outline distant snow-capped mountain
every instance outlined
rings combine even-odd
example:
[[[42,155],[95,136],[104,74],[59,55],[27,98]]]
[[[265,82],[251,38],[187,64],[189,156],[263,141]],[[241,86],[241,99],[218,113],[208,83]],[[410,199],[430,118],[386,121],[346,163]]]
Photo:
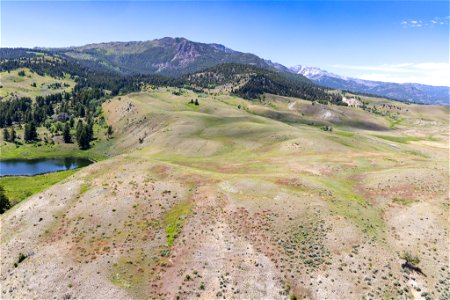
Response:
[[[343,90],[347,90],[352,92],[370,94],[396,99],[404,101],[408,101],[426,104],[440,104],[449,105],[450,88],[445,86],[435,86],[413,83],[395,83],[375,81],[365,80],[337,75],[316,67],[311,67],[299,65],[290,68],[291,72],[302,75],[306,77],[317,84],[331,88]]]
[[[308,78],[320,78],[324,76],[332,77],[336,78],[345,79],[345,78],[336,74],[331,73],[316,67],[312,67],[300,65],[298,65],[290,68],[289,69],[293,72],[297,74],[300,74]]]

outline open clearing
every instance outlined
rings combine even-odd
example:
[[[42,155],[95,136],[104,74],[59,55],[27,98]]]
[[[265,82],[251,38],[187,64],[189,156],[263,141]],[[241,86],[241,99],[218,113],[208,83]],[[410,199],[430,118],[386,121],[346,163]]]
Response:
[[[56,93],[60,93],[64,91],[70,91],[75,86],[75,82],[68,76],[62,79],[58,79],[47,75],[45,77],[32,72],[27,68],[19,68],[9,72],[5,71],[0,73],[0,100],[6,100],[14,98],[29,97],[33,99],[37,96],[45,96]],[[19,72],[24,72],[23,76],[19,76]]]

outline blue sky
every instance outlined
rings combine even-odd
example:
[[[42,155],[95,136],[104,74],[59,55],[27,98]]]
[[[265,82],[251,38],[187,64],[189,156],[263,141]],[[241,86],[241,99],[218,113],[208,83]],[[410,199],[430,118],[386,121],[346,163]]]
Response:
[[[193,41],[221,43],[235,50],[254,53],[264,58],[290,66],[299,64],[320,67],[339,74],[367,79],[406,82],[412,81],[438,85],[450,85],[447,78],[449,73],[449,3],[445,1],[230,1],[181,1],[177,2],[161,1],[136,1],[132,2],[106,1],[53,1],[49,2],[35,1],[1,1],[1,47],[63,46],[80,45],[96,42],[146,40],[168,36],[185,37]]]

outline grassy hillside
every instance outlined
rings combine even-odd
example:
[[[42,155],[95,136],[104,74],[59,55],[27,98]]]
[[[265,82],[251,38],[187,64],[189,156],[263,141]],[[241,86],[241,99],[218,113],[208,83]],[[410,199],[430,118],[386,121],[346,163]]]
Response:
[[[4,187],[6,195],[9,198],[11,205],[15,205],[34,194],[42,191],[54,185],[69,176],[75,173],[78,170],[68,170],[70,171],[65,171],[34,176],[30,177],[14,176],[4,177],[0,177],[0,185]]]
[[[60,93],[64,91],[70,91],[75,86],[75,82],[67,76],[65,79],[58,79],[48,76],[41,76],[27,68],[19,68],[9,72],[5,71],[0,73],[1,80],[0,99],[7,100],[14,98],[27,97],[34,98],[37,96],[46,96],[50,94]],[[18,74],[23,71],[22,76]]]
[[[248,101],[227,93],[207,94],[176,88],[149,88],[140,92],[114,97],[103,104],[105,119],[114,127],[114,138],[104,146],[113,157],[86,167],[64,181],[22,202],[2,216],[1,270],[18,276],[1,276],[7,297],[20,298],[57,296],[79,298],[287,298],[291,296],[306,299],[340,298],[344,299],[421,297],[448,298],[448,250],[447,216],[443,212],[448,206],[448,107],[419,106],[394,103],[396,107],[383,106],[395,102],[366,97],[364,108],[324,105],[300,99],[265,94],[261,101]],[[422,273],[403,266],[406,252],[420,259],[415,263]],[[25,253],[27,257],[18,264],[19,253]],[[189,103],[196,98],[200,104]]]

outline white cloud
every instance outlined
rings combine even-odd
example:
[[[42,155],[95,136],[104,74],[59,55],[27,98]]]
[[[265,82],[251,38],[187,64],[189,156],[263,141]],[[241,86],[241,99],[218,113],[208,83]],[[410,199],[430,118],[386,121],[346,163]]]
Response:
[[[450,19],[450,15],[445,17],[436,17],[430,20],[417,20],[413,19],[409,20],[404,20],[399,23],[402,25],[406,28],[416,28],[427,27],[431,27],[448,24],[448,20]]]
[[[353,71],[351,76],[362,79],[369,80],[404,83],[419,83],[431,85],[450,86],[450,63],[445,63],[426,62],[422,63],[416,63],[388,64],[368,66],[340,65],[336,65],[330,66],[336,71],[342,74],[349,73],[345,70],[351,70]]]

